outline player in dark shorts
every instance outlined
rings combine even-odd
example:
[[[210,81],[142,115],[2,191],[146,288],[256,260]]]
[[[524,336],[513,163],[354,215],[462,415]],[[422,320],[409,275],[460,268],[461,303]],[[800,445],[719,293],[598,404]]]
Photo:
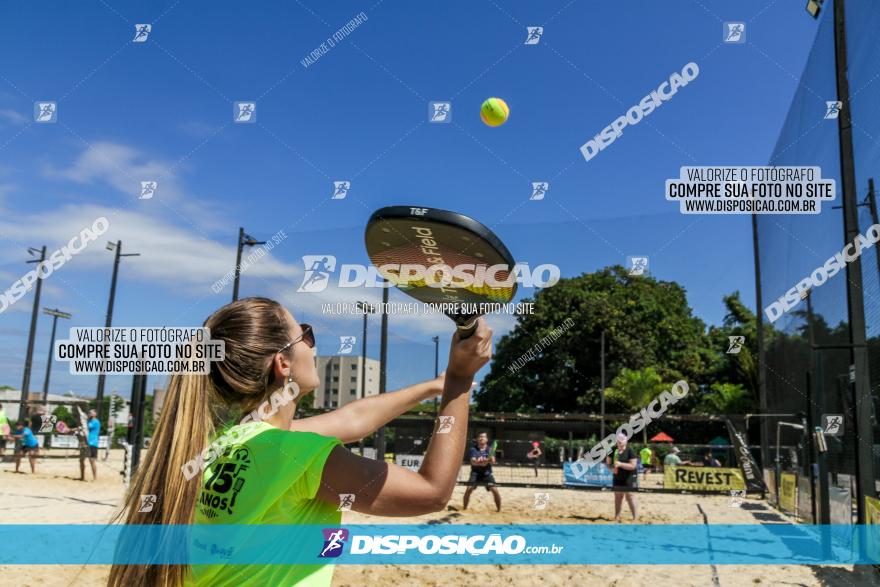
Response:
[[[501,511],[501,497],[495,485],[495,480],[492,473],[492,466],[495,462],[495,457],[491,452],[487,433],[480,433],[476,439],[476,445],[471,447],[469,453],[469,458],[471,466],[471,471],[469,479],[469,485],[465,492],[463,502],[463,509],[467,509],[471,493],[476,489],[477,485],[484,485],[487,491],[492,492],[497,511]]]
[[[32,473],[35,473],[35,465],[36,459],[39,453],[39,445],[35,436],[29,426],[29,423],[25,421],[19,421],[16,426],[16,432],[14,436],[18,444],[15,456],[15,472],[19,473],[22,457],[27,455],[30,467]]]
[[[632,449],[627,446],[628,440],[624,434],[617,434],[617,447],[606,460],[606,465],[613,471],[613,487],[632,489],[637,487],[637,478],[638,456]],[[615,522],[620,522],[620,517],[622,506],[622,502],[625,497],[631,511],[633,520],[637,519],[637,506],[634,491],[614,491],[615,507]]]

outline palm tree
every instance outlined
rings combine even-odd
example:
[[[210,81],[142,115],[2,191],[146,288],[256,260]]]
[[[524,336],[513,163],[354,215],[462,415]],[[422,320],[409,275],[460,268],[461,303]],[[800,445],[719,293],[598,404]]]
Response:
[[[665,387],[661,377],[651,366],[640,370],[632,370],[624,367],[611,383],[611,387],[606,389],[606,397],[618,400],[627,405],[634,412],[640,410],[645,407],[661,393]],[[642,429],[643,437],[643,443],[647,445],[647,427]]]

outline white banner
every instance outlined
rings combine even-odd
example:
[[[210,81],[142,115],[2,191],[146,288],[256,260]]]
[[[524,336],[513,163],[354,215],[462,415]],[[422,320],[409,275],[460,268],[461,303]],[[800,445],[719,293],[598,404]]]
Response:
[[[395,457],[395,464],[397,465],[417,472],[420,468],[424,459],[424,455],[397,454]]]

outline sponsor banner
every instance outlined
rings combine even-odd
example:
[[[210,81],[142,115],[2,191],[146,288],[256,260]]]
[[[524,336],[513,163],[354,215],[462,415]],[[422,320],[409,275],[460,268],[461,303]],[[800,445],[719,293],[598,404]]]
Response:
[[[685,466],[671,466],[664,469],[664,489],[671,489],[727,492],[733,490],[741,490],[746,489],[741,470],[736,468],[699,467]]]
[[[364,447],[362,457],[375,460],[377,455],[376,449],[371,447]],[[355,446],[350,449],[352,453],[360,455],[360,446]]]
[[[53,435],[50,440],[51,448],[59,448],[74,449],[79,448],[79,441],[76,435]]]
[[[852,524],[853,520],[852,498],[849,487],[839,487],[831,486],[829,489],[829,501],[830,507],[829,511],[831,524],[838,525]],[[801,497],[798,492],[798,505],[800,505]]]
[[[781,473],[779,479],[779,505],[782,510],[793,513],[797,512],[797,475],[794,473]]]
[[[311,525],[102,525],[85,524],[67,525],[7,525],[3,528],[16,538],[16,548],[0,550],[0,565],[23,564],[371,564],[579,564],[736,564],[843,565],[879,563],[867,553],[877,552],[878,526],[821,526],[790,524],[763,524],[711,525],[711,540],[706,540],[706,527],[703,523],[680,525],[655,524],[431,525],[391,524],[331,526]],[[627,544],[625,560],[614,548],[596,548],[596,544]]]
[[[745,436],[735,428],[732,422],[728,419],[726,422],[729,434],[734,451],[740,465],[747,490],[757,492],[763,492],[768,489],[761,477],[761,471],[756,461],[749,450]]]
[[[575,486],[591,486],[612,487],[612,472],[602,463],[596,463],[589,465],[580,461],[572,463],[568,462],[563,463],[564,484]]]
[[[868,558],[876,561],[880,561],[880,532],[880,499],[868,496],[865,496],[865,520],[869,531],[874,530],[870,533],[874,536],[874,540],[867,545],[869,549],[867,552]],[[872,564],[878,564],[877,562]]]
[[[870,525],[880,525],[880,499],[868,496],[866,496],[865,499],[866,523]]]
[[[424,455],[397,454],[395,457],[395,464],[402,467],[418,472],[424,459]]]

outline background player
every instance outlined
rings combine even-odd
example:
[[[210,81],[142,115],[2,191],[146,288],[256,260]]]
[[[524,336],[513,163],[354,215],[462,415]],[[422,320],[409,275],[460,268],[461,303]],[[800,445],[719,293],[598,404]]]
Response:
[[[607,466],[612,469],[613,477],[613,487],[631,489],[636,487],[637,481],[637,474],[638,458],[636,454],[628,445],[628,438],[623,434],[617,434],[617,446],[610,457],[606,459]],[[614,495],[615,515],[615,522],[620,522],[620,515],[622,507],[622,502],[625,497],[631,511],[633,520],[637,519],[637,506],[634,491],[615,491]]]
[[[492,466],[496,461],[495,456],[490,452],[488,433],[482,432],[476,437],[476,445],[472,447],[469,452],[471,470],[468,487],[463,497],[463,509],[467,509],[471,493],[475,490],[477,485],[484,485],[493,495],[497,511],[501,511],[501,496],[495,485],[496,483],[492,473]]]

